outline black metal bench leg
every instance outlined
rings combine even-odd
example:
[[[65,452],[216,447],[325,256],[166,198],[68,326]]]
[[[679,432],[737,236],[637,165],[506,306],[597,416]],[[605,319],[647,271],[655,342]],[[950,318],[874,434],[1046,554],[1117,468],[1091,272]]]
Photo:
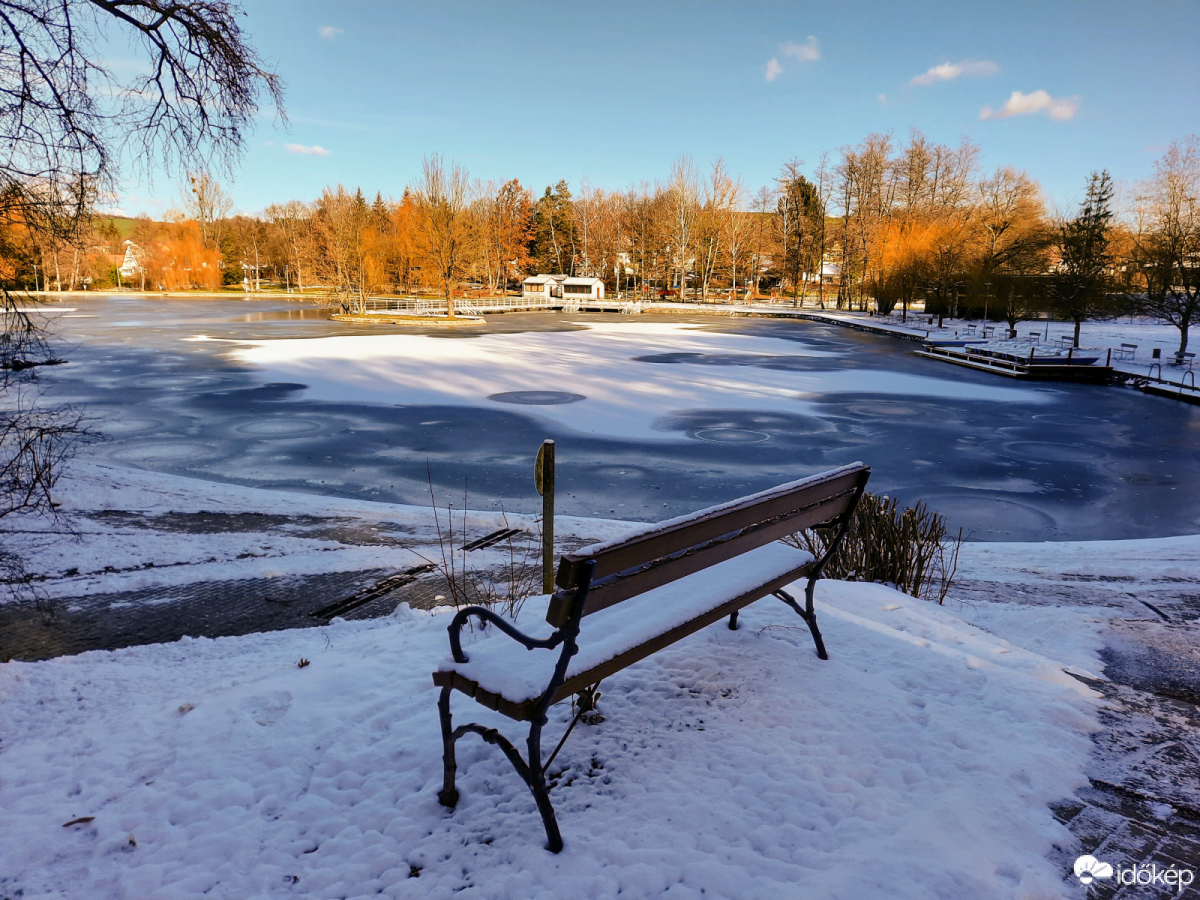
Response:
[[[728,626],[730,630],[737,630],[738,615],[738,611],[736,610],[731,613]]]
[[[438,703],[443,745],[443,763],[444,769],[443,788],[438,794],[439,803],[453,809],[458,801],[459,795],[455,785],[456,775],[455,738],[453,734],[450,698],[453,688],[448,686],[442,688]]]
[[[807,624],[814,640],[818,657],[823,660],[828,660],[828,655],[816,620],[813,594],[815,587],[815,580],[810,580],[806,588],[806,608],[801,607],[791,595],[781,589],[773,594],[794,610]]]
[[[563,849],[563,842],[553,807],[550,801],[543,766],[541,762],[541,748],[540,744],[541,732],[544,722],[534,722],[531,727],[528,743],[528,785],[533,795],[547,835],[547,849],[556,854]]]
[[[818,657],[823,660],[828,660],[828,656],[818,624],[815,613],[814,597],[816,578],[810,578],[807,583],[805,592],[806,598],[806,612],[804,618],[809,627],[815,643]]]

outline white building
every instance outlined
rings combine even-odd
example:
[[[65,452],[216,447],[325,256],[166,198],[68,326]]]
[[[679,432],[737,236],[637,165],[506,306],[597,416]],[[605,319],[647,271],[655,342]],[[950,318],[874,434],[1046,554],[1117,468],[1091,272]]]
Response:
[[[604,283],[600,278],[592,277],[569,277],[562,282],[562,290],[564,299],[576,299],[581,300],[602,299],[604,295]]]
[[[118,271],[122,279],[129,280],[143,271],[142,258],[142,251],[140,247],[130,240],[125,240],[125,252],[122,262],[118,267]]]
[[[585,300],[600,299],[604,297],[604,282],[598,277],[570,277],[560,274],[539,274],[525,279],[522,283],[522,298],[533,300],[566,299]]]
[[[567,279],[567,275],[539,274],[525,279],[522,283],[522,295],[524,299],[545,300],[562,297],[561,283]]]

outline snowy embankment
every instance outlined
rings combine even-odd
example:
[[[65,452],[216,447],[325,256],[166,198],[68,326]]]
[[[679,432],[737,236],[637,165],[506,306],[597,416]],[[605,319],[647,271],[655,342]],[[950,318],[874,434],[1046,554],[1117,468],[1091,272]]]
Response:
[[[604,724],[577,729],[551,769],[566,850],[549,855],[531,797],[498,751],[468,737],[459,744],[461,803],[452,814],[436,803],[442,763],[431,673],[447,655],[447,611],[417,612],[403,606],[391,618],[216,640],[196,639],[0,667],[0,896],[116,898],[220,896],[563,897],[1077,897],[1048,854],[1075,841],[1046,807],[1082,785],[1096,723],[1096,695],[1063,670],[1098,672],[1099,611],[1083,607],[1052,608],[1024,618],[1001,602],[937,607],[880,586],[822,582],[817,599],[831,660],[817,660],[806,626],[770,597],[745,610],[737,633],[715,625],[609,679],[604,686]],[[191,509],[203,487],[207,509],[313,512],[416,523],[415,509],[244,490],[131,472],[114,488],[95,484],[81,502],[148,511]],[[459,695],[455,714],[521,732]],[[548,747],[568,721],[569,705],[558,706],[546,734]],[[594,523],[587,533],[603,537],[616,523]],[[988,621],[989,634],[968,623],[973,616]]]
[[[825,583],[819,595],[831,661],[816,659],[806,630],[782,604],[763,601],[744,612],[742,631],[712,627],[611,679],[601,702],[608,721],[575,734],[556,763],[555,800],[568,845],[562,856],[549,855],[529,794],[494,749],[465,739],[460,752],[462,802],[452,815],[439,807],[440,747],[431,672],[446,653],[445,615],[400,610],[389,619],[219,640],[194,640],[0,667],[4,736],[0,765],[0,893],[58,897],[335,896],[490,897],[722,896],[1071,897],[1046,853],[1073,840],[1046,807],[1080,785],[1095,722],[1090,692],[1053,662],[970,626],[946,611],[878,586]],[[1063,616],[1059,644],[1074,663],[1092,664],[1087,627]],[[559,706],[551,729],[564,725],[569,707]],[[474,705],[459,697],[460,716]]]
[[[430,508],[243,487],[166,474],[74,460],[56,490],[70,519],[71,534],[62,534],[62,524],[52,521],[26,523],[29,530],[17,536],[29,571],[42,578],[36,585],[44,597],[54,599],[219,581],[386,568],[402,569],[438,557],[437,534]],[[536,529],[534,516],[481,511],[454,510],[455,535],[464,527],[481,533],[503,527]],[[601,539],[622,533],[630,527],[623,521],[558,517],[559,534]],[[162,527],[167,516],[241,516],[235,527],[209,531]],[[338,528],[371,529],[370,541],[337,540]],[[505,549],[474,554],[473,561],[485,564],[501,562]],[[447,529],[447,513],[441,509],[441,527]],[[0,604],[12,598],[0,593]]]

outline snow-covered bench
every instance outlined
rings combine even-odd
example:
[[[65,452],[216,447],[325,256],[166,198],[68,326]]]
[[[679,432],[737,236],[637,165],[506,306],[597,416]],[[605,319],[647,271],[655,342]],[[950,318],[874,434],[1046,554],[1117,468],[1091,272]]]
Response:
[[[449,808],[457,805],[455,741],[471,732],[500,747],[533,794],[548,836],[548,849],[558,853],[563,844],[546,786],[545,772],[580,717],[592,713],[600,681],[724,617],[735,630],[740,609],[772,593],[796,611],[808,625],[820,659],[828,659],[815,616],[813,594],[816,580],[839,545],[869,478],[869,467],[856,463],[685,516],[645,527],[624,538],[586,547],[561,557],[553,596],[530,599],[526,612],[542,604],[546,623],[529,635],[485,607],[460,609],[449,626],[451,655],[432,676],[440,690],[439,707],[443,743],[444,783],[438,799]],[[449,702],[455,689],[515,721],[530,723],[526,758],[499,731],[474,722],[454,727]],[[541,735],[550,705],[574,698],[577,712],[553,753],[542,762]],[[838,528],[836,535],[822,559],[779,540],[819,524]],[[460,631],[472,616],[500,631],[463,650]],[[802,575],[808,577],[803,607],[783,587]]]
[[[1123,342],[1120,347],[1112,350],[1112,357],[1119,360],[1123,359],[1132,360],[1136,358],[1136,352],[1139,344]]]

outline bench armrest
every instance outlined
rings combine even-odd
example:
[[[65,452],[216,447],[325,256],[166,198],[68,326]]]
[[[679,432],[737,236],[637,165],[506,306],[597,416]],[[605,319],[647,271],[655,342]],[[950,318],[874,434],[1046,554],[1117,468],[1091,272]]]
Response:
[[[537,648],[544,649],[552,649],[564,640],[564,635],[557,631],[547,639],[536,639],[526,635],[509,622],[487,608],[478,606],[470,606],[458,611],[447,629],[453,658],[456,663],[466,663],[468,658],[462,650],[460,634],[462,628],[472,616],[494,625],[505,634],[517,641],[530,650]]]
[[[453,661],[461,664],[469,661],[461,646],[460,631],[472,616],[495,625],[505,634],[522,644],[527,650],[538,649],[552,649],[567,640],[571,653],[575,653],[574,640],[578,633],[579,622],[596,564],[594,558],[584,563],[572,601],[572,612],[567,624],[559,628],[549,638],[537,639],[523,633],[512,624],[487,608],[479,606],[466,607],[457,612],[448,628]],[[560,662],[555,678],[560,678],[565,672],[565,660]]]

